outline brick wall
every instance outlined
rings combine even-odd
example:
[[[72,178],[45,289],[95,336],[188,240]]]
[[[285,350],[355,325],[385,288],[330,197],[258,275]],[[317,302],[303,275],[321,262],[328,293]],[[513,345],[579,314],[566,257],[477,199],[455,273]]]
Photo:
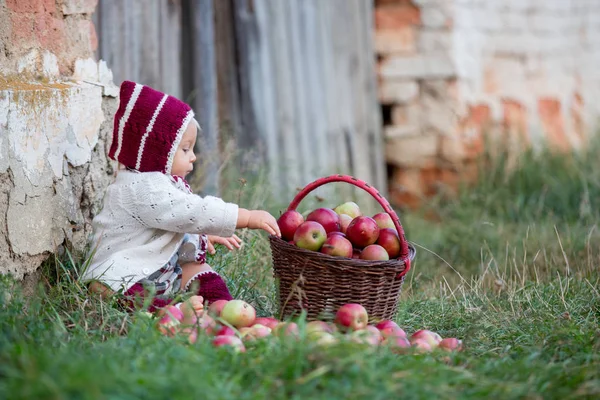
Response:
[[[600,15],[600,4],[594,0],[376,0],[375,35],[378,58],[379,96],[384,117],[386,141],[386,157],[389,165],[391,199],[398,204],[418,205],[424,197],[445,189],[454,190],[461,179],[472,179],[475,175],[475,157],[483,151],[484,135],[515,149],[546,144],[558,149],[579,149],[595,130],[600,112]]]

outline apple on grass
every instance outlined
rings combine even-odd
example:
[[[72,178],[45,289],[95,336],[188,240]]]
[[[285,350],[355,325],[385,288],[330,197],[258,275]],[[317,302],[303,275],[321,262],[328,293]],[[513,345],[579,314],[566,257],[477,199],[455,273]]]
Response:
[[[255,324],[250,327],[240,328],[240,334],[242,334],[242,341],[253,341],[271,335],[272,330],[264,325],[259,324]]]
[[[322,225],[327,233],[336,231],[340,231],[340,219],[338,214],[331,209],[327,208],[318,208],[307,215],[306,221],[312,221],[317,222]]]
[[[351,218],[355,218],[362,215],[362,214],[358,205],[354,202],[346,202],[342,204],[341,204],[334,208],[335,212],[340,215],[344,214],[350,216]]]
[[[234,299],[227,302],[221,312],[221,319],[237,328],[248,327],[252,325],[256,317],[256,311],[251,305],[242,300],[238,300]]]
[[[236,336],[226,335],[228,336],[216,336],[212,342],[215,347],[231,347],[237,352],[245,352],[246,350],[244,345],[241,339]]]
[[[342,236],[337,234],[331,234],[325,241],[320,250],[321,253],[327,254],[332,256],[341,257],[351,258],[353,253],[353,248],[352,244],[349,240]]]
[[[374,221],[375,220],[379,228],[382,229],[388,228],[391,229],[395,229],[395,226],[391,217],[390,214],[386,213],[387,212],[383,212],[381,213],[376,214],[372,217]]]
[[[372,218],[364,216],[353,218],[346,231],[346,235],[347,237],[355,247],[364,248],[376,242],[379,235],[379,228],[376,223]]]
[[[350,334],[351,340],[358,343],[371,345],[372,346],[376,346],[380,344],[382,340],[382,336],[379,330],[375,327],[370,325],[365,328],[360,330],[354,331]]]
[[[289,210],[285,212],[278,218],[277,222],[281,232],[281,236],[283,240],[290,241],[293,239],[294,233],[299,226],[304,222],[304,217],[298,211],[294,210]]]
[[[274,329],[275,327],[279,322],[278,320],[272,317],[260,317],[256,318],[253,324],[254,325],[260,324],[265,326],[271,329]]]
[[[402,354],[407,352],[411,348],[411,344],[406,337],[398,336],[387,336],[382,340],[382,345],[390,347],[392,352]]]
[[[330,334],[334,332],[334,327],[327,323],[328,322],[318,320],[314,320],[307,323],[305,329],[307,337],[312,338],[319,338],[325,334]]]
[[[396,322],[389,320],[384,320],[377,323],[376,327],[381,333],[384,338],[392,337],[397,336],[406,338],[406,334],[404,330],[398,326]]]
[[[208,313],[215,317],[220,317],[223,308],[228,302],[228,300],[216,300],[208,306]]]
[[[400,254],[400,248],[401,250],[400,242],[398,234],[395,229],[385,228],[380,230],[379,235],[376,244],[379,245],[385,249],[390,259],[396,259]]]
[[[237,333],[236,330],[228,326],[224,325],[223,325],[215,332],[215,336],[236,336]]]
[[[418,340],[426,342],[432,349],[437,347],[439,343],[442,339],[440,335],[436,333],[429,330],[422,329],[417,331],[411,335],[410,339],[411,343],[413,343]]]
[[[444,338],[439,342],[438,347],[441,349],[448,351],[461,351],[463,347],[462,342],[462,341],[456,338]]]
[[[426,352],[431,352],[435,347],[430,345],[430,343],[424,339],[416,339],[410,341],[411,345],[411,347],[415,348],[417,352],[423,353]]]
[[[290,337],[299,338],[299,329],[298,325],[294,322],[283,321],[283,322],[278,323],[276,327],[272,331],[276,336],[283,337]]]
[[[179,331],[181,323],[184,319],[184,314],[178,307],[174,306],[168,306],[164,311],[164,313],[157,323],[159,331],[164,335],[171,336],[175,335]]]
[[[324,227],[316,221],[306,221],[299,226],[294,235],[294,241],[297,247],[313,251],[319,251],[321,247],[327,238],[327,234]]]
[[[364,248],[361,253],[360,258],[364,260],[381,261],[385,261],[389,260],[389,256],[386,250],[381,246],[376,244],[372,244]]]
[[[335,324],[343,330],[350,330],[354,331],[364,329],[368,324],[368,315],[366,309],[362,305],[354,303],[349,303],[340,307],[337,312],[335,318]]]

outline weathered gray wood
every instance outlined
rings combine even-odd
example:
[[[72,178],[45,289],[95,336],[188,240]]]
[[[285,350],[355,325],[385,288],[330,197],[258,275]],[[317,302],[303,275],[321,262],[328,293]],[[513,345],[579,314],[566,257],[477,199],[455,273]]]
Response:
[[[219,136],[224,145],[230,139],[236,139],[236,143],[240,149],[251,149],[253,144],[252,137],[243,137],[241,129],[240,100],[238,93],[238,85],[235,42],[236,43],[233,5],[231,0],[219,0],[214,3],[215,21],[215,43],[219,122]]]
[[[306,82],[312,78],[307,72],[306,63],[306,55],[303,51],[302,43],[305,39],[302,34],[300,25],[302,17],[298,0],[292,0],[284,3],[287,7],[284,8],[285,24],[287,28],[289,41],[288,45],[289,53],[288,53],[291,76],[290,77],[290,95],[292,123],[292,133],[294,140],[295,147],[294,151],[299,158],[296,170],[298,174],[295,185],[304,185],[312,181],[311,176],[316,173],[314,166],[316,162],[316,158],[313,152],[309,150],[310,141],[307,124],[308,120],[306,93]]]
[[[359,13],[364,17],[361,19],[362,25],[358,28],[363,37],[363,53],[365,62],[363,70],[364,78],[366,89],[366,98],[368,107],[367,112],[367,128],[371,143],[373,143],[372,152],[370,156],[370,162],[372,170],[374,174],[373,183],[386,198],[388,194],[387,179],[387,173],[384,158],[384,148],[381,115],[377,92],[376,63],[374,44],[374,21],[373,13],[374,7],[373,0],[365,0],[360,2],[362,9]]]
[[[182,93],[181,60],[181,15],[182,9],[181,0],[171,0],[169,1],[159,1],[160,51],[160,73],[159,78],[162,83],[161,85],[166,93],[181,99]]]
[[[273,56],[274,76],[277,108],[276,112],[277,124],[277,129],[279,136],[279,144],[283,157],[279,166],[284,177],[282,187],[289,195],[300,183],[301,174],[298,169],[301,160],[296,142],[296,133],[294,132],[295,118],[293,106],[294,102],[292,87],[291,58],[289,44],[290,39],[286,25],[285,10],[285,3],[277,0],[268,1],[269,21],[272,25],[273,29],[272,41],[270,50]]]
[[[217,126],[218,113],[217,108],[217,99],[216,68],[214,44],[214,25],[213,0],[193,0],[192,5],[192,33],[194,40],[192,50],[192,57],[194,69],[192,75],[192,80],[197,93],[192,102],[196,114],[203,131],[197,143],[197,152],[201,155],[204,169],[202,173],[204,179],[203,192],[218,194],[218,170],[220,162],[220,157],[218,149]]]
[[[136,3],[139,17],[136,34],[139,39],[139,47],[140,51],[133,51],[140,56],[136,60],[139,70],[139,79],[140,83],[153,87],[159,90],[166,91],[164,81],[160,75],[160,44],[161,42],[159,8],[161,3],[154,0],[141,0]]]
[[[277,102],[275,90],[274,63],[273,55],[271,51],[274,32],[269,20],[269,14],[268,3],[264,0],[254,2],[254,12],[253,49],[253,64],[257,69],[256,74],[252,73],[252,93],[254,114],[257,118],[257,128],[265,144],[266,159],[269,170],[269,179],[273,193],[279,197],[283,196],[284,174],[280,168],[282,162],[279,141],[279,135],[277,121]]]

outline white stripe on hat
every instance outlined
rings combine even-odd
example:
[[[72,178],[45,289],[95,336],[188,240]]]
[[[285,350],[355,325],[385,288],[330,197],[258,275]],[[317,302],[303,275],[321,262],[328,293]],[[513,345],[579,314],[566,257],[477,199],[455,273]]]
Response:
[[[146,138],[148,137],[152,130],[157,117],[161,110],[169,95],[165,94],[159,103],[147,127],[146,131],[142,137],[138,153],[137,158],[135,169],[139,170],[141,163],[143,152],[145,145]]]
[[[170,175],[174,158],[175,153],[183,136],[183,134],[192,118],[195,116],[193,110],[189,110],[177,132],[176,137],[169,152],[168,157],[167,164],[165,167],[165,173]]]
[[[131,97],[126,107],[126,109],[123,115],[119,121],[119,126],[117,148],[114,157],[117,161],[120,153],[123,140],[123,136],[124,126],[127,121],[138,98],[144,86],[136,83]]]

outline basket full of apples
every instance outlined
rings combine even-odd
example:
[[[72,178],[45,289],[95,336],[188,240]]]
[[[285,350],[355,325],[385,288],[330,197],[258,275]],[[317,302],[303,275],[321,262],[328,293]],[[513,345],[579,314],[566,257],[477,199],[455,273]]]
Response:
[[[372,185],[348,175],[333,175],[311,182],[297,194],[287,209],[278,219],[282,237],[269,236],[272,253],[274,274],[278,285],[281,316],[289,316],[305,311],[308,319],[332,319],[339,308],[346,303],[357,303],[363,305],[368,312],[370,321],[393,319],[397,312],[401,286],[416,253],[414,248],[406,239],[400,220],[385,198]],[[345,182],[356,186],[366,191],[380,204],[384,211],[373,216],[363,216],[357,203],[347,202],[333,208],[321,208],[311,211],[305,218],[296,209],[299,204],[312,190],[331,182]]]

